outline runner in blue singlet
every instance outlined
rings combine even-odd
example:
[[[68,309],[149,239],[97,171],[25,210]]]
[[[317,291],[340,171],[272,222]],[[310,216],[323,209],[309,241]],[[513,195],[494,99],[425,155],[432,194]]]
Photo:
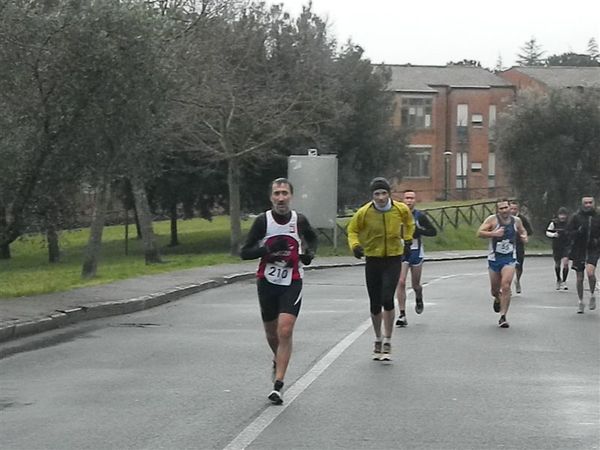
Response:
[[[415,223],[415,228],[410,252],[404,255],[400,277],[396,291],[399,312],[399,316],[396,322],[396,326],[405,328],[408,324],[405,311],[406,307],[406,283],[409,271],[411,274],[411,286],[415,293],[415,310],[417,314],[421,314],[424,309],[423,294],[423,288],[421,284],[422,269],[425,256],[422,238],[425,236],[437,236],[437,231],[428,218],[424,213],[415,208],[416,200],[416,194],[414,190],[410,189],[406,189],[403,194],[403,201],[409,208],[413,215]]]
[[[494,301],[493,305],[494,311],[500,313],[499,327],[508,329],[509,325],[506,316],[509,308],[511,296],[511,285],[515,272],[516,260],[516,247],[517,239],[521,239],[522,243],[527,243],[527,233],[520,219],[511,215],[508,200],[502,199],[497,202],[497,213],[488,217],[479,228],[477,233],[478,237],[490,239],[489,246],[488,261],[491,290]]]

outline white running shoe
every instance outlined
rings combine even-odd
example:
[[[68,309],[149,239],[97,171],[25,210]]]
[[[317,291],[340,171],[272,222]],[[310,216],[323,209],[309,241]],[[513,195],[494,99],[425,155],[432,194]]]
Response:
[[[585,306],[583,301],[579,301],[578,305],[578,309],[577,313],[579,314],[583,314],[584,312]]]
[[[387,342],[386,342],[384,343],[383,344],[383,349],[380,358],[381,361],[390,361],[391,359],[391,343]]]
[[[590,297],[589,304],[589,309],[591,310],[595,310],[596,308],[596,300],[595,295],[593,295]]]
[[[372,358],[374,360],[381,360],[382,348],[382,342],[380,341],[375,341],[374,344],[374,348]]]
[[[407,325],[407,320],[405,316],[400,316],[395,323],[397,327],[406,327]]]
[[[562,288],[562,282],[558,281],[556,283],[556,290],[561,290]]]

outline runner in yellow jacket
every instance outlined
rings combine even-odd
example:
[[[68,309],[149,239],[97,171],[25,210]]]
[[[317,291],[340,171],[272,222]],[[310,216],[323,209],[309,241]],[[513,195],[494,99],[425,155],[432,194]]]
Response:
[[[394,306],[394,294],[399,279],[403,254],[410,249],[415,225],[412,213],[404,203],[394,201],[391,197],[391,188],[386,178],[378,177],[372,180],[370,186],[373,200],[359,208],[350,221],[347,229],[349,246],[356,258],[366,257],[365,272],[367,290],[369,295],[371,316],[375,337],[373,360],[391,360],[391,339],[395,315]],[[384,330],[382,335],[382,321]]]

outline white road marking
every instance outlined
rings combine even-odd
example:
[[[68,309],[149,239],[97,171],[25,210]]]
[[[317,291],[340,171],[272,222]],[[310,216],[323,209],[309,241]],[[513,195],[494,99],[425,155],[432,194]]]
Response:
[[[331,364],[371,326],[371,319],[369,318],[361,324],[352,332],[335,346],[305,374],[288,389],[284,393],[284,404],[280,406],[271,406],[267,408],[252,422],[233,439],[223,450],[243,450],[255,440],[262,432],[267,427],[292,404],[294,400],[316,380]],[[432,284],[439,281],[461,276],[475,276],[485,274],[486,273],[472,273],[441,276],[430,281],[426,284]]]
[[[254,441],[266,427],[270,425],[278,416],[284,412],[301,393],[305,390],[351,345],[371,326],[371,320],[370,318],[361,324],[352,332],[336,345],[305,374],[288,389],[284,393],[284,404],[280,406],[271,406],[266,409],[235,438],[223,449],[225,450],[240,450],[244,449]]]

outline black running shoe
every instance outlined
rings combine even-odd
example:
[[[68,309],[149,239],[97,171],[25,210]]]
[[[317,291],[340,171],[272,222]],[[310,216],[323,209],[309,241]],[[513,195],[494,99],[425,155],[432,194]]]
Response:
[[[268,395],[268,399],[274,404],[277,405],[281,405],[283,402],[283,396],[281,392],[281,390],[283,387],[283,382],[279,380],[276,380],[274,384],[274,388],[272,392]]]
[[[493,306],[493,308],[494,312],[499,313],[500,311],[501,306],[500,304],[500,300],[498,297],[494,297]]]
[[[396,324],[396,326],[399,327],[406,327],[407,325],[407,320],[405,316],[401,316],[397,319]]]
[[[501,328],[509,328],[509,324],[506,319],[505,315],[502,315],[499,320],[498,325]]]
[[[421,298],[416,298],[415,310],[417,314],[421,314],[423,312],[424,308],[423,299]]]

